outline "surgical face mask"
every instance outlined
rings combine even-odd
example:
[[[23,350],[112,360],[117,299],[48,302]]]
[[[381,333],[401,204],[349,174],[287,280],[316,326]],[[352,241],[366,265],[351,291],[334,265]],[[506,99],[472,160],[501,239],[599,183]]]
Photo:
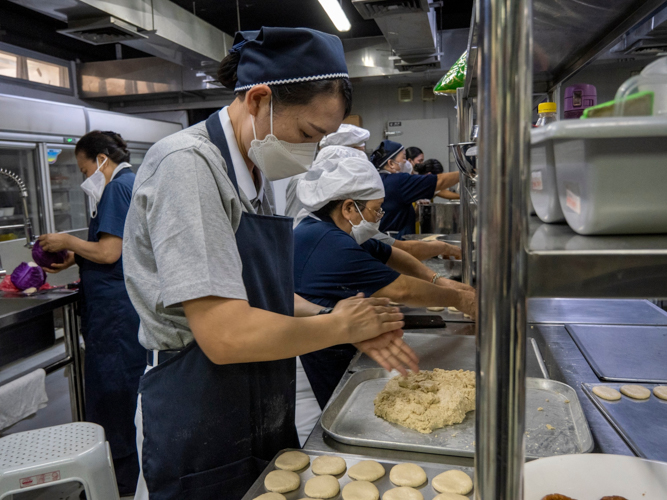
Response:
[[[89,196],[89,204],[90,214],[93,219],[97,213],[97,205],[101,199],[106,183],[106,179],[101,169],[109,158],[107,158],[100,164],[99,159],[96,158],[97,166],[96,172],[86,179],[81,185],[82,190]]]
[[[263,173],[269,181],[273,181],[290,177],[302,173],[307,172],[314,159],[317,143],[303,143],[295,144],[280,140],[273,134],[273,109],[271,100],[271,118],[270,133],[261,141],[257,139],[254,117],[251,116],[254,137],[248,155],[250,159]]]
[[[409,161],[405,160],[399,163],[400,168],[400,172],[404,173],[408,173],[411,174],[413,170],[413,166],[412,165]]]
[[[380,221],[374,223],[368,222],[364,217],[361,211],[355,202],[354,204],[362,219],[362,220],[358,225],[354,225],[349,219],[348,221],[352,226],[352,235],[357,243],[360,245],[367,241],[376,235],[379,231]]]

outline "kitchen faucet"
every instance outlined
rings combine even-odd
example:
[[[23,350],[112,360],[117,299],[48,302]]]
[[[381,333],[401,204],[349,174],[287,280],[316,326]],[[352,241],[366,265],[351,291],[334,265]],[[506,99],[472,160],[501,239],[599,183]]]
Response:
[[[24,229],[26,241],[26,247],[31,248],[34,246],[34,238],[31,221],[29,217],[28,206],[28,191],[22,179],[14,173],[3,168],[0,168],[0,174],[12,180],[18,187],[20,191],[22,204],[23,215],[24,219],[23,224],[0,226],[0,229],[15,229],[23,227]],[[1,263],[0,268],[2,268]]]

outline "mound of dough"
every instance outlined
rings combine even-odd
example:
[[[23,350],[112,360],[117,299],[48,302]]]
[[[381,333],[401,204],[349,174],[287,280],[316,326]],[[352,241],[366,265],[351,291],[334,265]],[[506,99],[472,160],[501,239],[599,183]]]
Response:
[[[345,486],[342,491],[342,496],[343,500],[379,500],[380,497],[378,488],[369,481],[353,481]]]
[[[331,475],[333,476],[341,474],[346,470],[346,463],[344,459],[336,456],[319,456],[313,460],[312,467],[312,472],[317,475]]]
[[[616,401],[621,399],[621,394],[615,389],[610,387],[604,386],[596,386],[592,388],[592,392],[597,396],[603,399],[610,401]]]
[[[473,490],[473,484],[469,475],[462,471],[458,470],[450,470],[437,475],[432,481],[432,485],[435,490],[440,493],[453,493],[461,495],[467,495]]]
[[[654,395],[660,399],[665,400],[667,400],[667,386],[655,386],[653,390]]]
[[[268,492],[270,493],[265,493],[255,498],[254,500],[286,500],[286,498],[283,494],[272,492]]]
[[[290,492],[296,490],[301,484],[300,476],[294,472],[282,470],[276,470],[271,472],[266,476],[264,484],[266,489],[271,492],[282,493]]]
[[[429,307],[425,308],[429,311],[434,312],[441,312],[445,310],[445,307],[438,307],[432,306],[434,307]]]
[[[375,460],[365,460],[359,462],[348,469],[348,476],[353,479],[361,481],[375,481],[383,477],[386,472],[383,466]]]
[[[276,459],[275,464],[276,468],[289,471],[298,471],[308,466],[310,462],[309,456],[299,451],[290,451],[282,454]]]
[[[438,234],[432,234],[422,239],[422,241],[427,241],[425,242],[432,241],[438,241],[438,239],[440,235]]]
[[[319,499],[326,499],[335,497],[340,492],[340,487],[337,479],[330,475],[322,475],[310,479],[306,482],[304,492],[309,497]]]
[[[650,390],[642,386],[638,385],[624,385],[620,387],[620,392],[625,395],[631,398],[641,400],[649,399],[651,394]]]
[[[447,493],[441,493],[432,499],[435,500],[469,500],[467,496],[460,495],[460,494],[453,493],[449,493],[445,492]]]
[[[397,487],[399,488],[394,488],[387,491],[382,495],[382,500],[424,500],[422,493],[415,489],[410,487]]]
[[[390,472],[390,481],[398,486],[417,487],[422,485],[428,480],[425,472],[419,465],[408,463],[394,465]]]
[[[439,428],[460,423],[465,419],[466,413],[475,410],[475,373],[471,371],[457,370],[448,371],[436,368],[432,371],[421,371],[417,373],[411,373],[406,377],[399,376],[392,378],[374,399],[375,415],[386,420],[427,434]]]

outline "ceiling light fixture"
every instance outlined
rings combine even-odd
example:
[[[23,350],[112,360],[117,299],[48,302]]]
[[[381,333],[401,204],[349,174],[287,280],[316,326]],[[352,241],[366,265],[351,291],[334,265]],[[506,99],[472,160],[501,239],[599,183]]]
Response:
[[[350,30],[351,25],[338,0],[318,0],[338,31],[345,32]]]

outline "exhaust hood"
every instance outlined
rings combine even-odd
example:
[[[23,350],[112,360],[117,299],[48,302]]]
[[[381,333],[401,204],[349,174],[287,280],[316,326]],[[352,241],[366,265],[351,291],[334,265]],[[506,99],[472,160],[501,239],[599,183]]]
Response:
[[[111,16],[106,16],[99,19],[73,21],[69,23],[67,29],[59,30],[57,32],[86,42],[94,45],[98,45],[120,43],[127,41],[148,38],[147,35],[140,33],[136,27]]]

